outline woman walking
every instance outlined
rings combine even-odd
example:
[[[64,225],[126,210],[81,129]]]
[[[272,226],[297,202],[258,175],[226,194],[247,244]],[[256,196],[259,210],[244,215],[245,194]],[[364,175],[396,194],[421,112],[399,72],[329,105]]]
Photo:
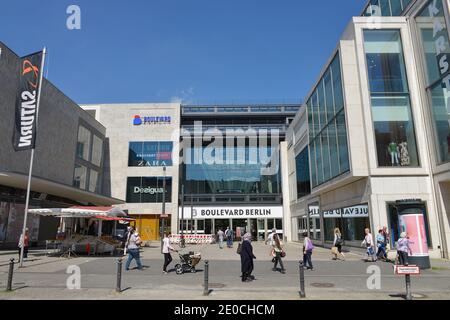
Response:
[[[247,282],[251,281],[255,279],[251,274],[254,268],[254,264],[253,259],[257,259],[256,258],[253,253],[253,248],[251,244],[251,235],[250,233],[246,233],[243,237],[241,252],[240,251],[241,261],[242,282]]]
[[[408,254],[412,254],[410,247],[410,243],[409,238],[406,232],[402,232],[404,233],[401,233],[400,238],[397,243],[398,265],[408,266]]]
[[[343,242],[341,233],[339,229],[340,228],[335,228],[334,233],[334,239],[333,243],[332,254],[334,255],[333,260],[337,260],[338,258],[338,254],[340,254],[345,262],[345,256],[342,251],[342,246]]]
[[[28,257],[29,239],[29,230],[27,227],[25,230],[25,235],[23,234],[21,234],[18,245],[19,257],[18,261],[20,264],[21,255],[21,251],[23,246],[23,259],[27,259]]]
[[[273,243],[274,241],[273,248],[275,256],[273,271],[277,271],[278,270],[277,268],[278,262],[280,265],[282,274],[285,274],[285,269],[282,260],[283,254],[284,256],[284,251],[282,245],[283,245],[279,238],[278,234],[275,233],[273,236]]]
[[[312,272],[313,270],[312,258],[312,254],[314,247],[314,246],[311,240],[308,236],[308,233],[306,232],[304,233],[303,234],[304,239],[303,248],[303,260],[305,264],[307,271],[309,268]]]
[[[362,245],[366,247],[366,254],[367,256],[366,261],[368,261],[368,258],[371,257],[372,261],[373,262],[377,261],[376,256],[375,258],[374,242],[372,234],[371,235],[370,230],[371,229],[367,228],[365,230],[365,237],[362,243]]]

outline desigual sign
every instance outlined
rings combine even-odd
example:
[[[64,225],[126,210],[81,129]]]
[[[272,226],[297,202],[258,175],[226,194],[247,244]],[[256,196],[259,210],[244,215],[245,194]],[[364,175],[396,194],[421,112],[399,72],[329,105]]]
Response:
[[[164,189],[162,188],[156,188],[146,187],[148,188],[139,187],[135,186],[137,187],[134,187],[134,193],[137,194],[154,194],[161,193],[161,195],[164,191]]]
[[[283,218],[283,211],[281,206],[279,207],[194,207],[191,214],[191,207],[184,208],[184,213],[182,213],[181,207],[179,211],[179,215],[185,219],[214,219],[237,218],[241,219],[254,218]]]
[[[135,115],[133,121],[133,125],[136,126],[144,125],[171,124],[172,120],[170,116],[145,116],[143,117],[139,115]]]

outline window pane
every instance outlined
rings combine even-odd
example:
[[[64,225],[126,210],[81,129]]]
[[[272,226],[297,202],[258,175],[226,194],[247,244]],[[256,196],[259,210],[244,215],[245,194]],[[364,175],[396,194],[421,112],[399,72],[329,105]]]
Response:
[[[392,15],[395,16],[400,16],[403,10],[401,0],[390,0],[391,4]]]
[[[312,185],[313,187],[317,186],[317,177],[316,160],[315,147],[315,143],[314,141],[310,144],[311,152],[310,150],[311,167],[311,171]]]
[[[382,16],[391,16],[391,12],[389,2],[389,0],[379,0],[379,3],[381,8],[381,12]]]
[[[143,166],[143,161],[142,157],[143,153],[143,143],[141,142],[130,142],[129,147],[129,166]]]
[[[89,130],[82,126],[79,126],[78,136],[77,149],[77,157],[83,159],[87,161],[89,161],[90,151],[90,146],[91,134]]]
[[[297,188],[297,197],[300,198],[304,197],[306,195],[310,194],[311,189],[310,186],[309,160],[308,155],[308,147],[306,147],[301,153],[297,155],[296,160],[296,166]]]
[[[317,93],[318,91],[318,100],[319,112],[319,116],[320,126],[319,131],[323,129],[325,126],[327,122],[326,116],[325,99],[324,94],[323,81],[321,81],[318,86]]]
[[[345,118],[344,111],[340,111],[342,112],[337,116],[337,127],[338,139],[339,157],[340,169],[340,173],[343,173],[349,170],[349,160],[348,149],[347,138]]]
[[[330,154],[331,162],[331,176],[334,177],[338,176],[340,172],[339,171],[338,147],[337,142],[336,131],[336,127],[335,120],[333,120],[330,124],[328,129],[329,135]]]
[[[324,181],[328,181],[331,177],[330,157],[328,141],[328,132],[326,128],[321,134],[322,150],[324,177]]]
[[[316,153],[317,173],[317,182],[318,184],[322,184],[324,181],[323,174],[322,155],[322,149],[320,135],[317,140],[316,138]]]
[[[335,112],[337,113],[342,109],[344,108],[343,94],[342,89],[342,85],[340,67],[340,61],[339,54],[337,54],[336,57],[333,62],[331,68],[332,68],[333,86],[334,97],[335,103]]]
[[[103,150],[103,140],[97,136],[95,134],[93,137],[93,143],[92,162],[93,164],[99,167],[101,166]]]
[[[312,104],[313,114],[314,130],[316,136],[320,131],[319,114],[319,110],[317,94],[317,89],[312,96]]]
[[[97,193],[100,192],[100,184],[99,173],[96,171],[91,169],[90,172],[89,191]]]
[[[365,46],[369,79],[372,97],[371,101],[378,161],[378,166],[419,166],[418,161],[414,125],[412,117],[407,79],[399,30],[364,30]]]
[[[73,185],[78,188],[85,190],[86,189],[87,175],[87,168],[83,166],[79,165],[75,165],[74,176]]]
[[[439,159],[439,163],[445,163],[450,161],[450,92],[447,88],[442,88],[441,82],[431,89],[431,95],[432,113],[434,122],[436,141]]]
[[[326,108],[327,118],[328,122],[333,118],[335,113],[334,110],[333,94],[332,87],[332,82],[330,70],[328,70],[324,77],[325,91],[326,104]]]

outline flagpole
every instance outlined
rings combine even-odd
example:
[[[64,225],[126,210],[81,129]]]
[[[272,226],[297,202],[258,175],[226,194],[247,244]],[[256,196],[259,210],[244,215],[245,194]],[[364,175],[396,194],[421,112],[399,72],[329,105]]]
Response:
[[[31,150],[31,155],[30,160],[28,180],[27,189],[25,209],[24,216],[24,220],[21,238],[22,238],[22,245],[20,253],[20,263],[19,268],[23,267],[23,258],[24,252],[25,236],[27,221],[27,219],[29,204],[31,188],[31,183],[32,173],[34,158],[35,146]],[[39,82],[38,97],[36,107],[36,131],[37,133],[38,116],[39,112],[39,108],[41,96],[42,83],[45,63],[46,49],[45,46],[43,50],[41,69]]]

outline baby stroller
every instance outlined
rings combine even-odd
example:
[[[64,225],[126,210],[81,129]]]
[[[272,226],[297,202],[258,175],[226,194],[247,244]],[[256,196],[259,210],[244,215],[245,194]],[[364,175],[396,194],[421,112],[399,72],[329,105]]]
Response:
[[[180,263],[175,265],[176,274],[180,275],[186,272],[196,273],[196,269],[195,268],[201,260],[201,254],[199,253],[189,252],[188,254],[184,254],[180,253],[179,255],[180,259]]]

